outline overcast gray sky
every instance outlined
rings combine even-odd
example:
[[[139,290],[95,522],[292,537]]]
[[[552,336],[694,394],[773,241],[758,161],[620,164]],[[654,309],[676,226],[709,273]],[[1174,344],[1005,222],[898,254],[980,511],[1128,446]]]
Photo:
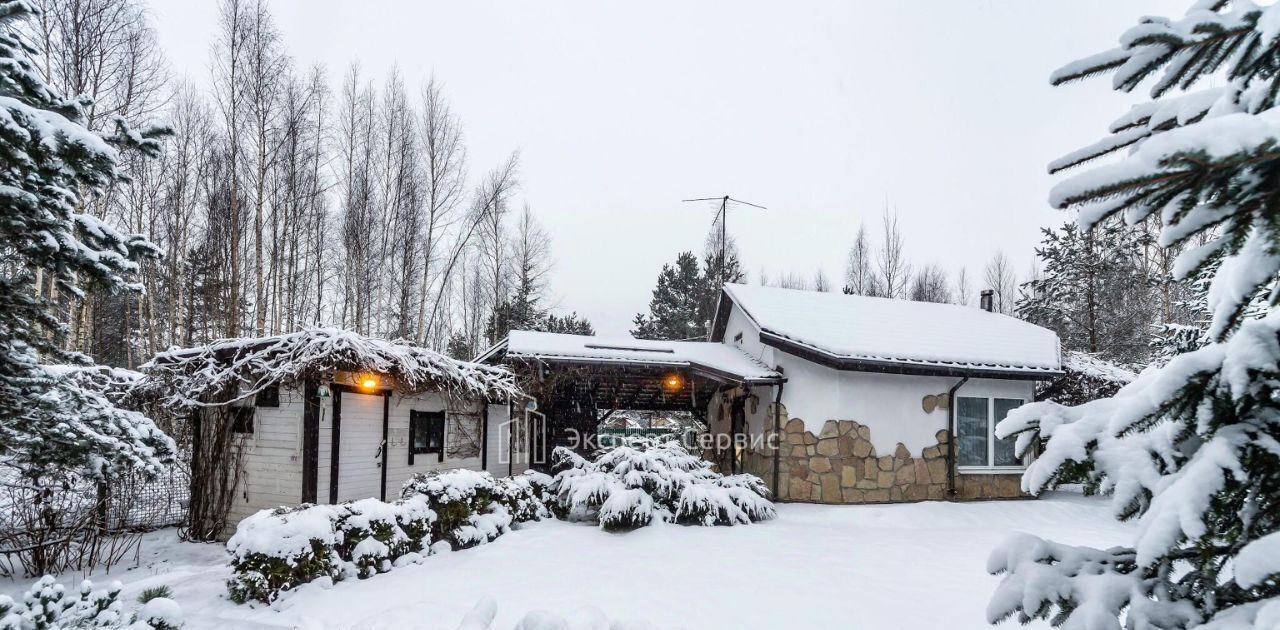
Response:
[[[473,177],[516,149],[522,150],[522,196],[553,236],[556,263],[552,285],[560,307],[586,315],[602,334],[625,334],[635,313],[646,309],[658,270],[684,249],[701,250],[714,210],[679,200],[728,194],[769,207],[732,212],[729,224],[753,283],[762,269],[812,276],[820,266],[838,284],[849,244],[860,220],[877,229],[886,200],[899,211],[912,263],[940,262],[952,275],[963,265],[975,280],[995,250],[1005,250],[1021,273],[1030,266],[1041,226],[1061,223],[1065,216],[1047,206],[1047,161],[1096,138],[1136,98],[1112,93],[1107,79],[1052,89],[1046,79],[1056,66],[1110,46],[1140,16],[1182,14],[1188,2],[1095,0],[856,2],[576,2],[353,2],[286,0],[271,3],[289,52],[298,65],[324,63],[335,86],[352,59],[380,79],[394,63],[414,88],[434,71],[465,125]],[[176,73],[206,85],[217,11],[214,0],[151,0],[159,34]]]

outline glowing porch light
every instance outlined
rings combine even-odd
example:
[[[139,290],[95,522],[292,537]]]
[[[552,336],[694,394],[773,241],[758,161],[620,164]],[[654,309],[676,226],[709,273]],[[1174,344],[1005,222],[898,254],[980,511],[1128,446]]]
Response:
[[[665,389],[673,392],[682,389],[684,382],[682,376],[677,373],[671,373],[664,377],[662,382]]]

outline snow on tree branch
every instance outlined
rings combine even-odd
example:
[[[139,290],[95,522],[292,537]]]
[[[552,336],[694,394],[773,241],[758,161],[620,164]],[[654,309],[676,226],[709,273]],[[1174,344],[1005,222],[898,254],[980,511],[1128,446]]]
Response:
[[[1255,629],[1280,627],[1280,416],[1280,221],[1280,111],[1276,101],[1280,79],[1280,4],[1261,8],[1249,1],[1200,0],[1180,19],[1144,18],[1121,37],[1120,48],[1068,65],[1050,80],[1055,83],[1114,70],[1113,88],[1129,92],[1150,77],[1153,99],[1224,74],[1228,85],[1137,106],[1110,127],[1118,136],[1061,159],[1054,167],[1069,167],[1127,145],[1134,147],[1121,162],[1098,166],[1059,183],[1050,194],[1052,206],[1078,210],[1080,227],[1097,232],[1105,220],[1117,216],[1131,224],[1158,219],[1161,247],[1182,249],[1173,265],[1175,277],[1210,278],[1204,310],[1211,317],[1202,344],[1145,370],[1111,397],[1073,406],[1044,401],[1016,409],[996,427],[998,437],[1016,436],[1020,455],[1043,447],[1023,478],[1024,490],[1039,493],[1066,475],[1085,475],[1086,489],[1111,494],[1115,516],[1139,521],[1133,545],[1105,550],[1066,546],[1026,536],[1012,539],[992,554],[987,570],[1005,576],[988,609],[988,620],[1048,618],[1053,625],[1069,628]]]

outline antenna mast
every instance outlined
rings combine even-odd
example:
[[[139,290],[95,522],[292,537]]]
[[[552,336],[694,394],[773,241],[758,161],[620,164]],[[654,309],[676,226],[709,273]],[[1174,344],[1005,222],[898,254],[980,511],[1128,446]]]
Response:
[[[727,210],[730,203],[741,204],[764,210],[764,206],[732,198],[729,194],[719,197],[685,199],[681,202],[720,201],[716,216],[721,226],[720,234],[719,271],[719,284],[723,286],[727,281]]]

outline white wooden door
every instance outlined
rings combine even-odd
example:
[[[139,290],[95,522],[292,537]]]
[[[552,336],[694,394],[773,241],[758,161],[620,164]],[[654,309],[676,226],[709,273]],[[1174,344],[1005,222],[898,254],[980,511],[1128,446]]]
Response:
[[[344,391],[337,394],[341,396],[338,491],[337,496],[339,502],[380,496],[382,453],[382,431],[384,404],[384,396],[363,394]]]

